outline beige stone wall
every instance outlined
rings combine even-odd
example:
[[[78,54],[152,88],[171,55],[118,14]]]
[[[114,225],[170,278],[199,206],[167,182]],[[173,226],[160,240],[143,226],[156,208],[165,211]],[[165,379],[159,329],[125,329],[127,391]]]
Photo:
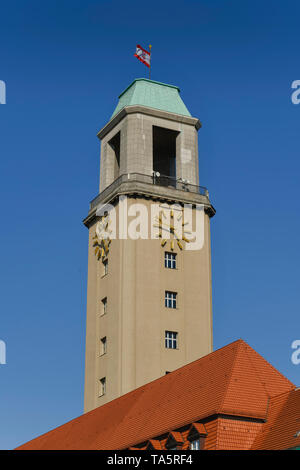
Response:
[[[153,153],[152,130],[153,126],[161,127],[179,132],[176,143],[176,172],[177,176],[190,181],[191,184],[199,184],[198,171],[198,145],[197,130],[194,122],[188,123],[180,122],[162,117],[158,117],[136,112],[138,113],[126,114],[120,122],[102,138],[101,145],[100,191],[101,192],[114,181],[114,169],[115,167],[113,154],[108,143],[120,130],[121,135],[120,168],[120,174],[133,173],[151,174],[153,167]]]
[[[95,232],[94,208],[85,221],[89,228],[89,245],[85,381],[85,412],[90,410],[180,367],[212,351],[211,261],[210,256],[210,221],[207,212],[204,217],[205,243],[200,251],[181,250],[175,245],[177,256],[177,270],[164,268],[164,252],[170,250],[170,246],[161,247],[161,240],[112,240],[108,257],[108,274],[103,277],[103,263],[95,258],[92,236]],[[108,142],[120,131],[120,163],[119,174],[138,173],[151,175],[153,167],[153,150],[152,131],[155,126],[177,131],[176,148],[176,175],[194,184],[199,184],[198,171],[198,141],[197,132],[201,124],[197,119],[137,106],[125,108],[100,131],[101,149],[100,193],[118,177],[114,152]],[[147,184],[134,183],[136,188],[133,192],[128,185],[128,204],[144,203],[148,209],[150,226],[150,207],[154,196],[161,201],[165,198],[182,202],[191,198],[195,203],[202,198],[209,214],[215,213],[207,197],[166,188],[151,186],[150,192]],[[178,350],[165,349],[165,330],[178,332]],[[177,309],[167,309],[164,302],[166,290],[177,292]],[[103,337],[107,337],[107,354],[100,356],[100,342]],[[100,380],[106,378],[106,395],[99,396]],[[107,313],[102,315],[102,300],[107,296]],[[116,188],[106,198],[106,202],[115,196]],[[146,188],[142,192],[138,188]]]
[[[95,222],[90,227],[86,348],[85,411],[88,411],[159,377],[212,351],[211,265],[210,254],[210,225],[209,216],[205,214],[205,245],[200,251],[181,250],[176,246],[174,251],[177,255],[177,269],[173,270],[164,268],[164,251],[170,251],[169,246],[161,247],[160,240],[112,240],[110,248],[108,274],[102,278],[102,263],[95,258],[92,240],[95,230]],[[165,349],[164,338],[165,330],[178,331],[178,350]],[[178,292],[178,309],[169,309],[164,306],[165,290]],[[99,398],[99,380],[106,376],[107,384],[107,393]],[[107,336],[107,354],[100,357],[100,338]],[[128,204],[143,202],[148,208],[149,215],[152,201],[130,198]],[[107,313],[101,317],[101,301],[106,296],[108,300]]]

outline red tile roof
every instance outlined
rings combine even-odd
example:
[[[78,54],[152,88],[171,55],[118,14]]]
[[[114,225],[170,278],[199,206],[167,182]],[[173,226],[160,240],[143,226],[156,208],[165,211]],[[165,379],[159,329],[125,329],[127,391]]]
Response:
[[[219,418],[217,424],[217,435],[215,449],[220,450],[250,450],[253,443],[258,433],[261,431],[263,424],[262,422],[253,422],[244,420],[230,419]]]
[[[290,392],[284,393],[270,400],[267,422],[263,426],[262,431],[255,440],[252,447],[254,449],[265,449],[270,450],[283,449],[287,449],[295,447],[300,447],[300,389],[298,388]]]
[[[181,368],[85,414],[21,446],[20,449],[121,449],[132,447],[163,434],[208,417],[218,415],[228,415],[258,419],[267,419],[269,401],[278,394],[290,392],[295,386],[274,368],[241,339],[220,349]],[[222,423],[218,420],[211,426],[209,422],[205,424],[208,435],[205,440],[205,448],[218,448],[222,440],[220,436]],[[237,429],[233,444],[237,441],[240,431],[237,424]],[[254,436],[243,440],[251,443]]]

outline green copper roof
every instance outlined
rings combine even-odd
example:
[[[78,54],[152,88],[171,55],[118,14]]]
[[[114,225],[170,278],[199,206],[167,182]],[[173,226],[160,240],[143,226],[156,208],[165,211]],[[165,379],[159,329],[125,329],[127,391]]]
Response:
[[[127,106],[137,105],[144,106],[177,114],[187,116],[191,116],[191,115],[180,97],[180,90],[178,87],[142,78],[134,80],[130,86],[119,96],[119,101],[117,106],[113,113],[112,118],[122,109]]]

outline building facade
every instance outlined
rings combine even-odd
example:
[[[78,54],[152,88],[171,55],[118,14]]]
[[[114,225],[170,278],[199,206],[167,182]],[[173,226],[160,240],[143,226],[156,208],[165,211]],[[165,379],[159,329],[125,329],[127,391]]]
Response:
[[[198,131],[201,125],[198,119],[191,116],[180,96],[179,88],[144,79],[137,79],[120,95],[117,107],[110,120],[98,134],[101,144],[100,186],[99,194],[91,203],[88,215],[84,221],[89,231],[85,390],[85,411],[89,411],[207,354],[212,351],[211,251],[210,244],[210,219],[215,213],[206,188],[199,186],[198,163]],[[202,242],[198,245],[193,242],[200,229]],[[188,231],[187,213],[190,219]]]

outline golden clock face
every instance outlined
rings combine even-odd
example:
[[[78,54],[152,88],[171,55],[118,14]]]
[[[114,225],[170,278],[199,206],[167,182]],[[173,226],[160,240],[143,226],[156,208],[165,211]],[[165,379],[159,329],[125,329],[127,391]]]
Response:
[[[98,260],[102,259],[103,262],[107,257],[109,252],[109,248],[111,241],[109,234],[112,232],[110,228],[109,229],[110,221],[108,216],[103,216],[100,220],[96,225],[95,235],[93,238],[94,242],[93,245],[95,248],[95,254]]]
[[[161,246],[164,247],[169,245],[172,252],[176,244],[182,251],[184,243],[190,243],[191,239],[187,237],[193,232],[186,230],[185,226],[189,223],[184,221],[183,212],[182,210],[175,211],[172,209],[167,209],[169,212],[169,217],[167,217],[165,209],[161,211],[159,216],[156,217],[154,227],[159,228],[159,233],[158,237],[161,238]]]

